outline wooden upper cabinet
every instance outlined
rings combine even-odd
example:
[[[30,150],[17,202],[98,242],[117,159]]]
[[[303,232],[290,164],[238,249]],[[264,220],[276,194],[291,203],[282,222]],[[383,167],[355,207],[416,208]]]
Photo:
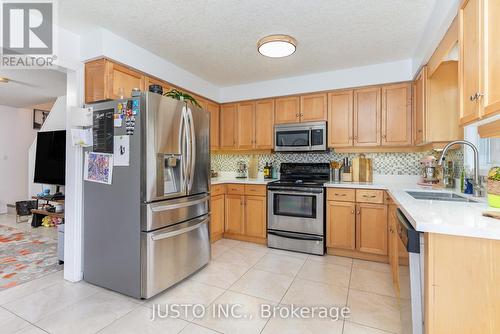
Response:
[[[300,97],[284,97],[282,98],[277,98],[275,101],[275,124],[293,123],[300,122]]]
[[[273,98],[268,100],[262,100],[256,101],[255,106],[255,140],[254,144],[256,149],[273,149],[274,147],[273,142],[274,144],[273,136],[274,138],[274,114],[275,104]]]
[[[237,103],[237,129],[238,133],[237,138],[237,149],[252,149],[254,145],[255,129],[255,102],[245,102],[243,103]]]
[[[381,136],[380,132],[381,128],[381,90],[378,86],[374,88],[358,89],[354,91],[354,146],[362,147],[379,146],[381,143]]]
[[[172,89],[170,85],[163,81],[158,79],[146,76],[144,79],[144,84],[143,91],[149,91],[149,86],[154,84],[162,86],[163,92],[164,94],[171,90]]]
[[[219,148],[219,128],[220,108],[218,104],[207,101],[206,106],[206,111],[210,113],[210,147],[213,151]]]
[[[424,131],[426,100],[426,78],[427,68],[423,67],[416,79],[413,85],[414,121],[414,141],[415,145],[419,145],[425,142],[425,133]]]
[[[487,4],[486,20],[485,31],[487,47],[484,68],[486,72],[485,92],[486,96],[484,111],[484,116],[489,116],[500,111],[500,42],[500,1],[496,0],[484,0]]]
[[[108,80],[107,81],[106,70],[107,59],[99,59],[97,60],[91,61],[85,64],[85,103],[90,103],[104,100],[109,99]]]
[[[123,97],[126,98],[131,98],[131,93],[134,88],[141,90],[144,85],[144,77],[142,74],[132,70],[124,66],[108,62],[108,79],[110,83],[111,90],[110,95],[110,99],[119,99]]]
[[[387,233],[388,229],[387,214],[387,206],[382,204],[367,204],[361,203],[356,205],[357,207],[356,232],[356,249],[362,252],[381,255],[388,255],[388,244]]]
[[[300,98],[300,122],[323,121],[327,121],[327,95],[325,92],[324,94],[320,94],[302,95]]]
[[[356,226],[355,203],[347,202],[327,201],[327,247],[351,250],[355,250],[355,234]]]
[[[143,91],[145,84],[145,78],[143,74],[121,65],[114,63],[107,59],[98,59],[85,63],[85,103],[90,103],[113,99],[117,99],[122,97],[127,98],[131,97],[132,89],[136,88]]]
[[[461,93],[460,120],[461,124],[473,122],[481,117],[481,108],[483,101],[483,93],[481,68],[482,66],[481,55],[482,47],[481,43],[482,35],[482,18],[481,5],[483,0],[466,0],[463,3],[459,13],[460,17],[460,43],[461,47],[460,68],[461,77],[460,81],[461,87]]]
[[[220,142],[219,149],[232,149],[236,147],[237,133],[237,104],[226,104],[221,106],[220,111],[220,118],[219,122],[220,126],[220,134],[219,138]]]
[[[411,103],[412,99],[411,87],[411,83],[404,83],[385,86],[382,87],[382,131],[381,142],[383,146],[410,146],[412,142],[412,107]]]
[[[353,91],[351,90],[328,93],[328,147],[349,147],[353,145]]]

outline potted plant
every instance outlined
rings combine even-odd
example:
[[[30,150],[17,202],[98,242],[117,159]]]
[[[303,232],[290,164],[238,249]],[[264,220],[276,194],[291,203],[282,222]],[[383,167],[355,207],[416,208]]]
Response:
[[[185,101],[189,101],[194,105],[200,108],[201,108],[201,106],[191,95],[187,94],[175,89],[173,89],[163,94],[165,96],[173,98],[178,100]]]
[[[487,191],[488,203],[491,207],[500,208],[500,167],[494,167],[490,169],[488,174],[487,187]]]

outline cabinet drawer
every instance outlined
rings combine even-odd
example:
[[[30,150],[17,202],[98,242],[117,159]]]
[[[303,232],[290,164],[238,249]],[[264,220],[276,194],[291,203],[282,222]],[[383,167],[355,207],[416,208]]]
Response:
[[[225,185],[223,184],[217,184],[219,185],[215,185],[211,186],[211,196],[214,196],[221,195],[225,194]]]
[[[226,187],[227,194],[238,195],[244,195],[244,185],[242,184],[228,184]]]
[[[343,201],[354,202],[355,200],[355,189],[335,188],[329,188],[327,192],[327,198],[328,200],[337,201]]]
[[[365,203],[376,203],[383,204],[384,202],[384,193],[386,193],[382,190],[359,189],[356,189],[356,202]]]
[[[245,195],[264,196],[266,196],[266,186],[264,185],[247,185],[249,184],[245,185]]]

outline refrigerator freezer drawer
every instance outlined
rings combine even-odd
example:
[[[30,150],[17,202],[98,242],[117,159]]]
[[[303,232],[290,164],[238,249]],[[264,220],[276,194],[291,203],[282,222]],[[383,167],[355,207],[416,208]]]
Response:
[[[205,194],[193,196],[146,204],[142,207],[144,213],[141,222],[141,227],[142,231],[150,231],[174,225],[178,223],[183,222],[208,214],[209,210],[209,195]]]
[[[141,239],[142,273],[141,281],[142,291],[141,293],[142,297],[147,299],[157,294],[192,274],[207,264],[210,259],[210,246],[208,230],[209,217],[205,216],[187,222],[153,232],[148,233],[142,232]]]

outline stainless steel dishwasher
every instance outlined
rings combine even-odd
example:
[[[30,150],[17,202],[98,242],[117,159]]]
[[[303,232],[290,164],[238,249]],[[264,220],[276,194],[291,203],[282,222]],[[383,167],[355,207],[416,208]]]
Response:
[[[399,237],[408,253],[409,263],[407,269],[400,265],[399,272],[400,295],[399,296],[401,316],[402,334],[424,334],[424,321],[423,317],[424,311],[423,295],[424,279],[424,244],[423,233],[416,231],[400,209],[397,212],[398,221],[397,232]]]

